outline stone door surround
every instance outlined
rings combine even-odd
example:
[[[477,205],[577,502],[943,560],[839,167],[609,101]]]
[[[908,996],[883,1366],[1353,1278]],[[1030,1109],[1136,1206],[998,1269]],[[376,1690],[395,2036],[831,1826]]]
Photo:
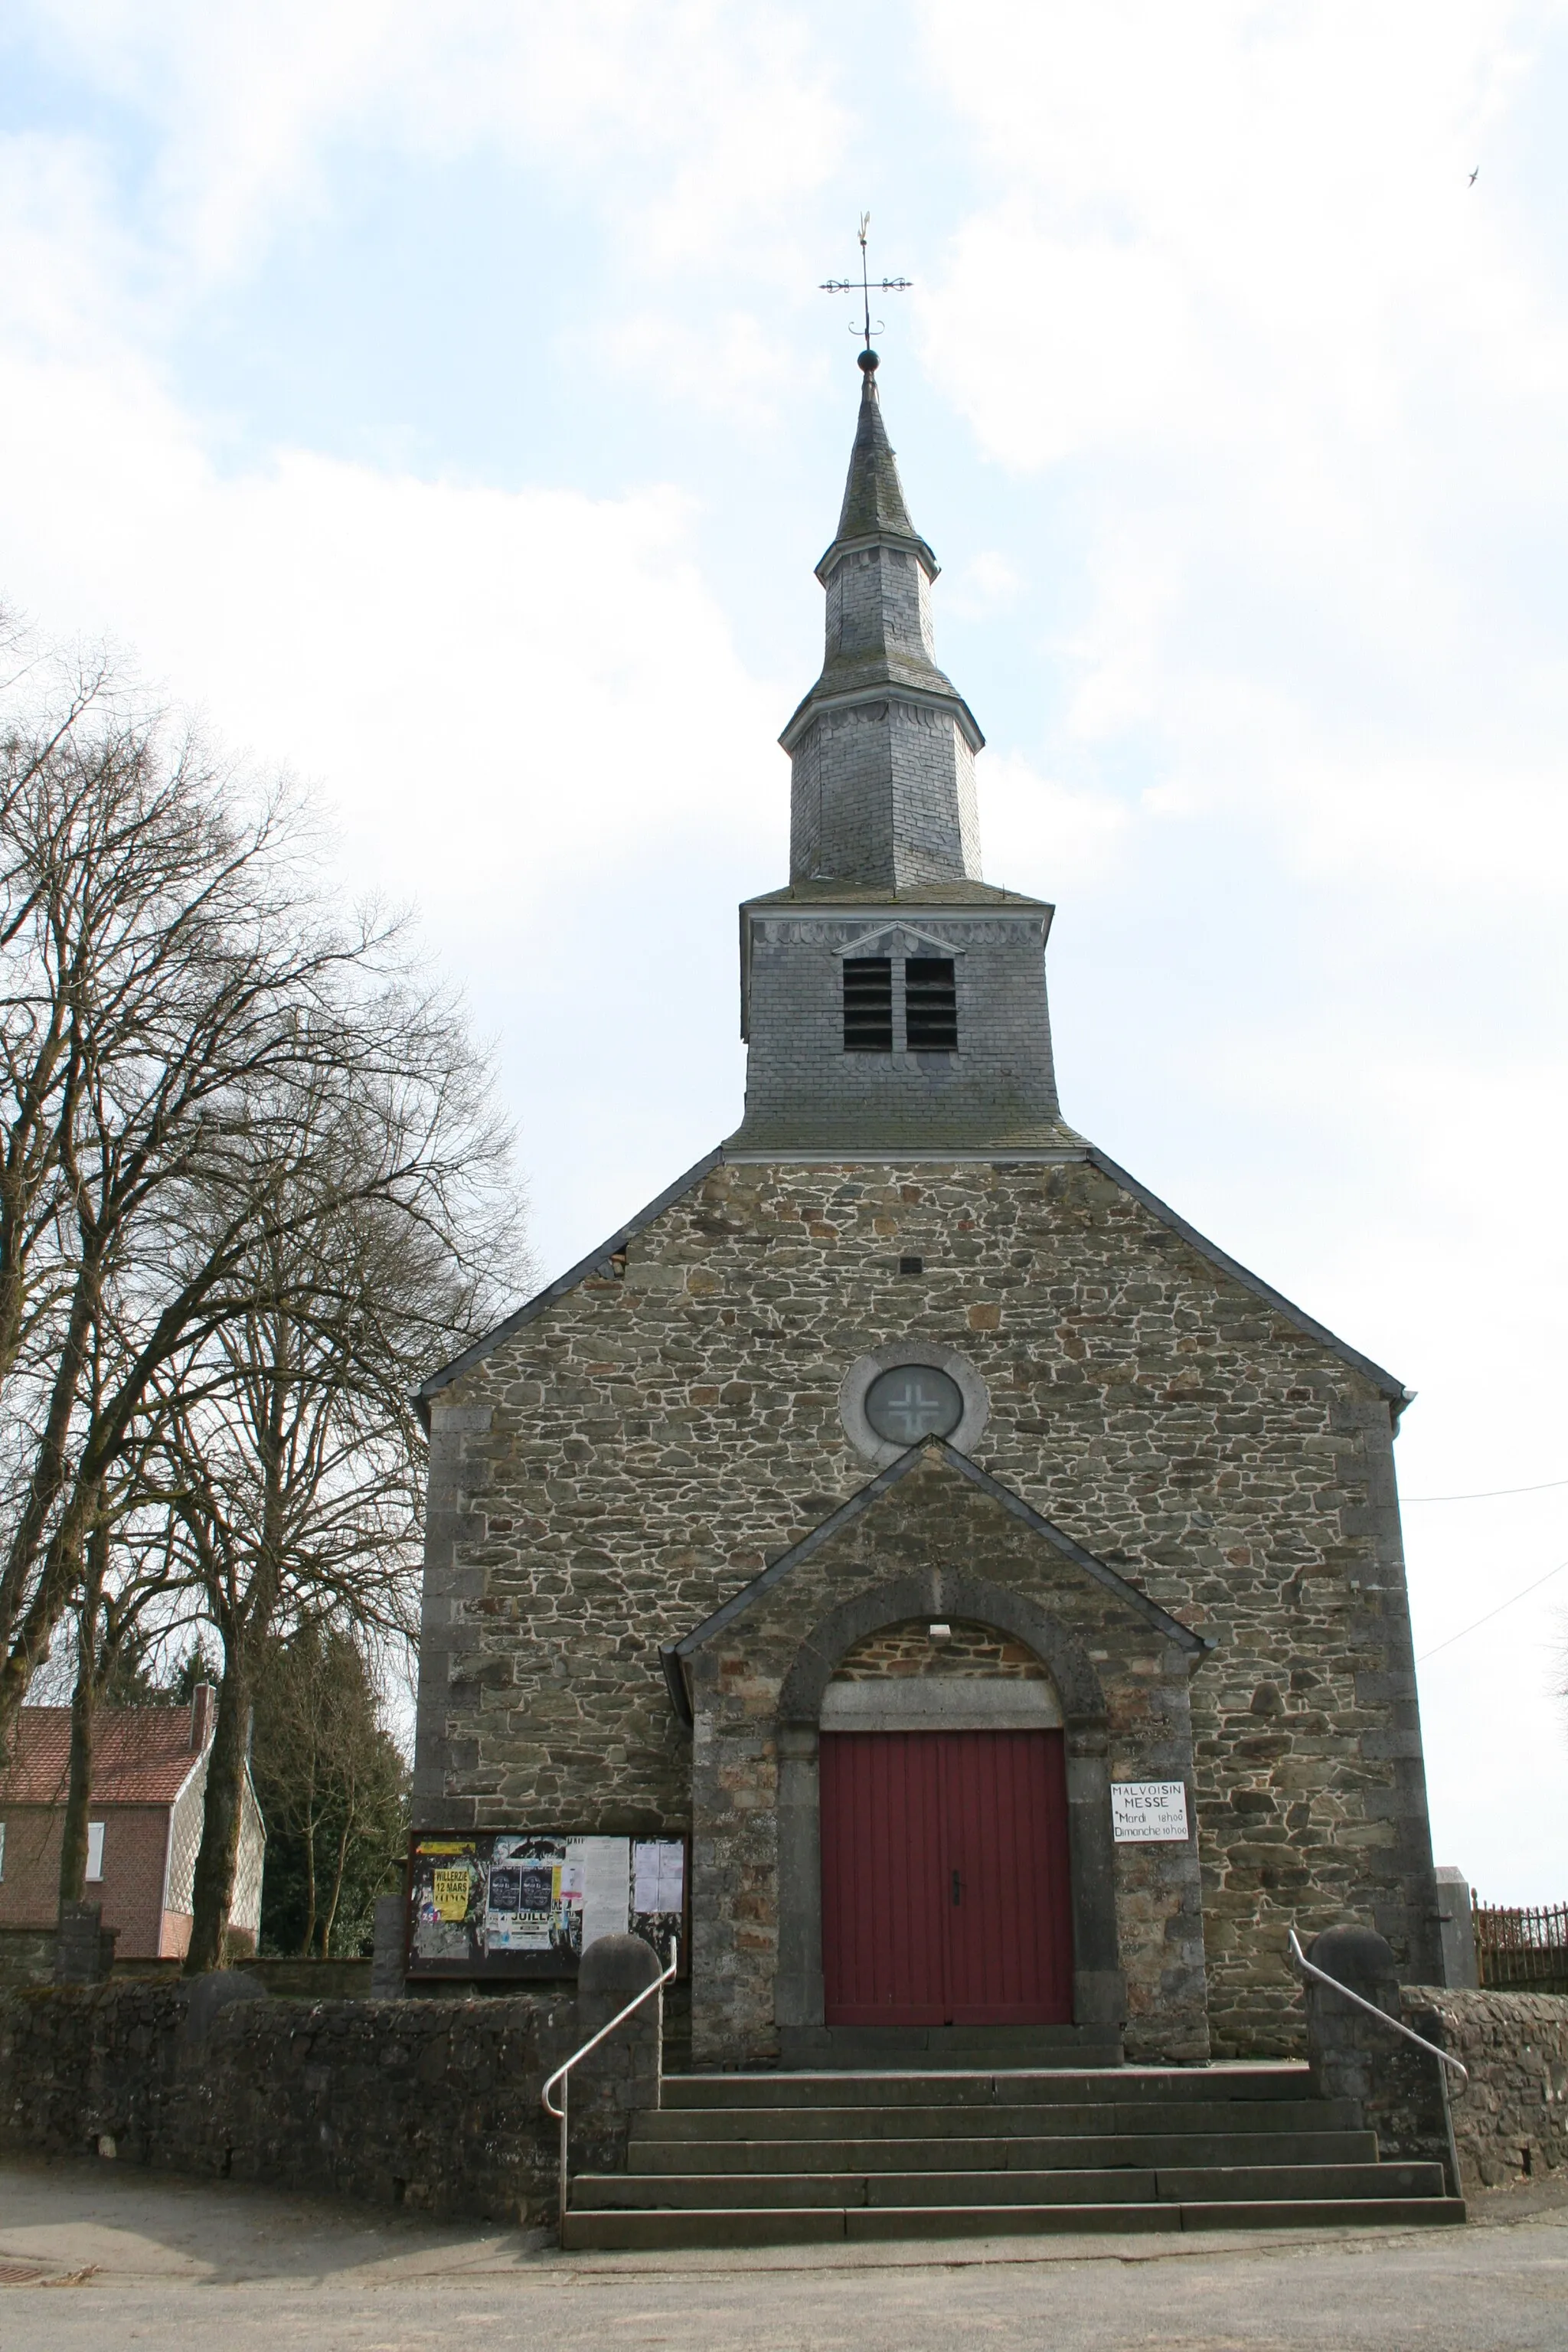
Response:
[[[1046,1667],[1060,1698],[1065,1730],[1074,1948],[1074,2023],[1120,2029],[1125,2010],[1125,1982],[1120,1961],[1109,1789],[1107,1706],[1099,1678],[1083,1645],[1041,1607],[1015,1591],[958,1571],[943,1570],[938,1576],[896,1576],[860,1593],[821,1620],[805,1639],[781,1687],[777,1708],[779,1943],[774,2011],[779,2027],[821,2026],[824,2020],[818,1759],[822,1706],[835,1670],[858,1643],[883,1627],[919,1618],[959,1618],[990,1625],[1025,1643]]]

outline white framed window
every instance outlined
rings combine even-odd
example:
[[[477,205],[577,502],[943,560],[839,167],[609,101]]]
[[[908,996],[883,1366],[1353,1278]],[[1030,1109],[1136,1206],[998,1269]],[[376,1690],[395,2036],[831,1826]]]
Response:
[[[5,1825],[4,1822],[0,1822],[0,1881],[4,1880],[5,1844]]]
[[[103,1867],[105,1824],[101,1821],[89,1822],[87,1857],[85,1878],[90,1882],[100,1882],[103,1877]]]

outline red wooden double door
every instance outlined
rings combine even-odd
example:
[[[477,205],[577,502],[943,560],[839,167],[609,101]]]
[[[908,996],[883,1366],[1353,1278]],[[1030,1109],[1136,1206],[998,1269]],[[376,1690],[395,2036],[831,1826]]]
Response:
[[[831,2025],[1015,2024],[1071,2022],[1073,1964],[1065,1759],[1060,1731],[824,1733],[821,1741],[821,1820],[826,2021]]]

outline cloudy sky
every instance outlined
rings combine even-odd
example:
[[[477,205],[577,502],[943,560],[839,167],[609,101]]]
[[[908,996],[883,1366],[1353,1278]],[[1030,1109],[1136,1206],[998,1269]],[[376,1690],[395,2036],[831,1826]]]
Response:
[[[1568,8],[1492,0],[866,0],[853,12],[822,0],[10,0],[0,32],[0,589],[49,633],[108,635],[228,742],[315,782],[337,822],[343,888],[410,902],[497,1049],[530,1180],[540,1270],[562,1269],[736,1124],[735,901],[785,878],[788,770],[773,739],[818,665],[822,600],[810,569],[832,531],[858,394],[847,303],[816,286],[854,268],[856,215],[870,207],[875,267],[915,282],[883,304],[883,400],[916,520],[941,556],[939,652],[990,736],[981,771],[987,875],[1058,902],[1050,976],[1067,1115],[1202,1228],[1420,1391],[1399,1443],[1437,1848],[1497,1900],[1568,1895],[1562,1650],[1568,1572],[1467,1631],[1568,1559],[1565,1132],[1564,522],[1568,520]]]

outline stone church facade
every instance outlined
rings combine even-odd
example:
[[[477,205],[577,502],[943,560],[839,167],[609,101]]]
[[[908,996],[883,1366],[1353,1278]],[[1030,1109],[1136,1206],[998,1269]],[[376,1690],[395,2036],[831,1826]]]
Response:
[[[594,1254],[426,1384],[430,1481],[415,1797],[416,1830],[688,1839],[693,2053],[699,2064],[829,2064],[964,2044],[1094,2063],[1277,2053],[1297,2046],[1284,1937],[1352,1920],[1377,1927],[1415,1982],[1442,1976],[1392,1449],[1404,1387],[1228,1257],[1063,1121],[1055,1088],[1043,961],[1051,908],[981,879],[974,779],[980,729],[934,658],[929,593],[938,567],[905,507],[869,354],[840,527],[819,569],[828,604],[825,669],[781,739],[794,763],[791,883],[742,908],[742,997],[749,1081],[740,1129]],[[1162,1835],[1128,1833],[1144,1795],[1168,1807]]]

